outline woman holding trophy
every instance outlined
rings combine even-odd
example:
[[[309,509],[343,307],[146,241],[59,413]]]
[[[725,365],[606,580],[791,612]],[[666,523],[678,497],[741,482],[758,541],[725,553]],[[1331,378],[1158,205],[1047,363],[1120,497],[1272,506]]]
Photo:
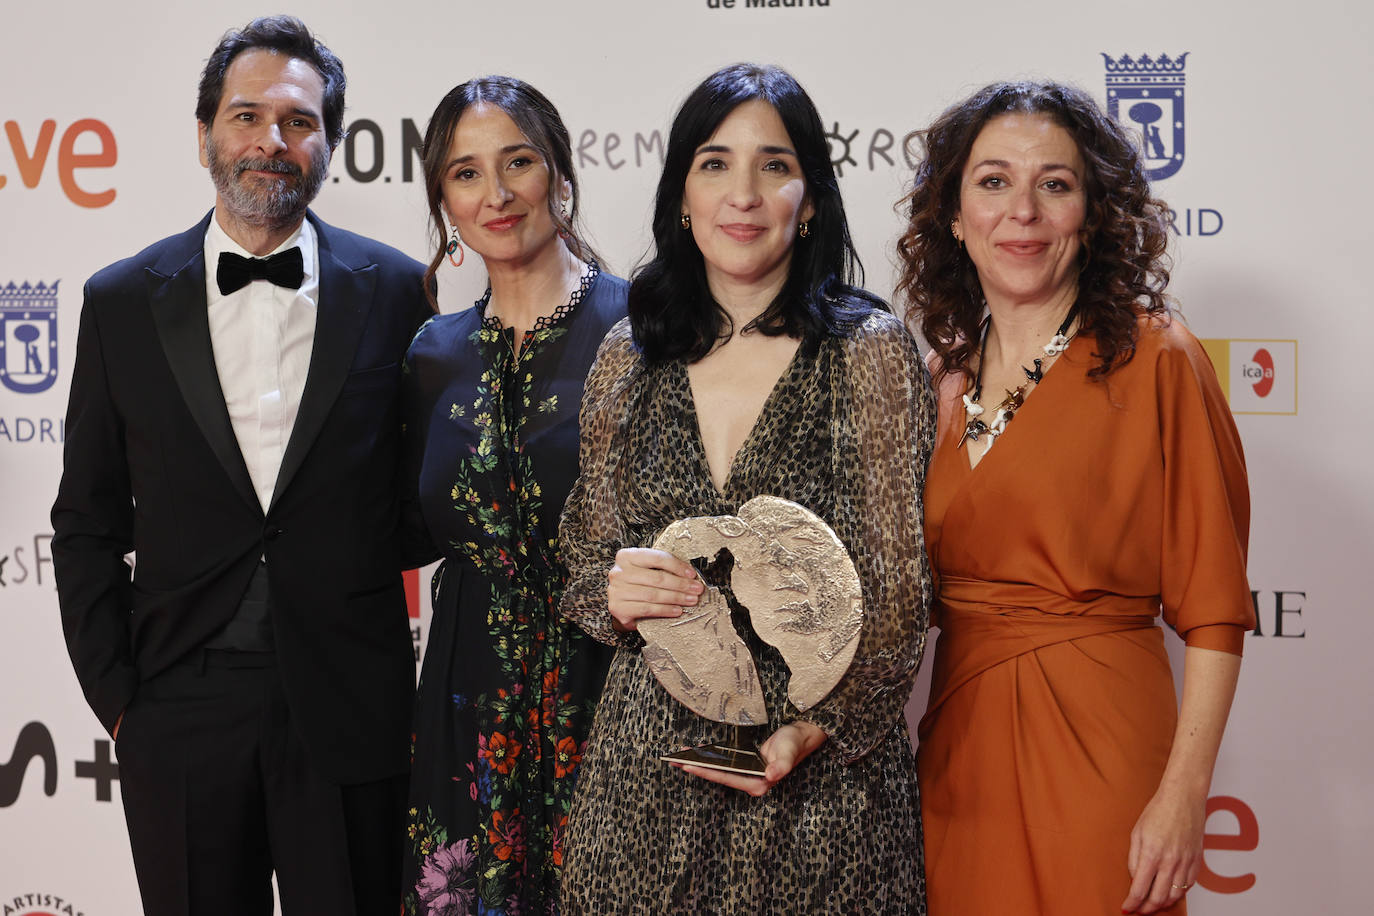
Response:
[[[934,428],[933,400],[915,342],[881,301],[851,284],[858,266],[819,116],[803,88],[779,68],[737,65],[714,73],[687,98],[672,125],[653,218],[654,257],[631,282],[628,318],[608,334],[589,377],[582,406],[581,476],[567,502],[560,534],[570,575],[561,610],[597,640],[618,647],[590,738],[564,841],[563,913],[620,912],[744,913],[821,912],[924,913],[918,790],[903,711],[923,649],[930,588],[922,531],[921,491]],[[713,521],[729,528],[757,497],[776,497],[827,523],[852,562],[863,612],[851,663],[830,692],[803,710],[788,697],[807,671],[759,635],[764,631],[824,629],[803,599],[788,606],[793,617],[779,628],[755,626],[738,594],[745,561],[724,553],[701,569],[653,545],[675,521]],[[759,775],[662,762],[661,755],[687,746],[731,744],[732,727],[694,713],[658,681],[641,623],[687,621],[710,600],[729,605],[712,619],[756,671],[765,719],[758,722]]]

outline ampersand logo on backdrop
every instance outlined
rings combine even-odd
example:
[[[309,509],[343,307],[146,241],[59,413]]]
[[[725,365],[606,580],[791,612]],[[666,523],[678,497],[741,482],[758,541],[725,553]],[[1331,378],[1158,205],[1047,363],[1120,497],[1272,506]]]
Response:
[[[1152,180],[1161,180],[1176,174],[1185,162],[1185,63],[1189,52],[1185,52],[1175,60],[1164,54],[1153,60],[1148,54],[1133,60],[1128,54],[1115,59],[1102,52],[1106,70],[1108,115],[1125,125],[1132,126],[1139,132],[1142,150],[1148,163],[1147,176]]]
[[[54,281],[50,286],[42,282],[32,285],[26,281],[19,286],[12,281],[0,289],[0,381],[12,391],[28,394],[45,391],[55,383],[58,371],[57,316],[59,281]]]
[[[0,590],[16,586],[45,587],[49,590],[55,589],[55,580],[52,570],[52,559],[50,545],[53,536],[51,532],[40,532],[9,549],[7,553],[0,554]]]

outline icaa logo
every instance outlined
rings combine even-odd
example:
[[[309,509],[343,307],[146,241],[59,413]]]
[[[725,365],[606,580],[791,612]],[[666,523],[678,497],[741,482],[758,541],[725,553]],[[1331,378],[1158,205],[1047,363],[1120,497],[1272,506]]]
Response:
[[[1134,126],[1140,133],[1140,146],[1147,164],[1146,176],[1153,181],[1173,176],[1183,166],[1185,151],[1185,64],[1189,51],[1174,60],[1164,54],[1153,60],[1148,54],[1133,60],[1128,54],[1115,59],[1102,52],[1105,64],[1108,114],[1123,125]]]
[[[1274,382],[1274,359],[1268,350],[1262,347],[1254,353],[1251,362],[1244,365],[1242,371],[1246,378],[1252,382],[1252,387],[1256,395],[1262,398],[1268,396],[1273,388]]]
[[[1201,343],[1215,368],[1219,382],[1233,412],[1237,414],[1263,414],[1292,415],[1298,413],[1298,342],[1294,340],[1268,339],[1202,339]]]
[[[8,389],[20,393],[37,393],[50,388],[56,380],[58,368],[57,326],[58,280],[49,286],[41,282],[34,286],[26,282],[17,287],[12,281],[0,290],[0,379]]]

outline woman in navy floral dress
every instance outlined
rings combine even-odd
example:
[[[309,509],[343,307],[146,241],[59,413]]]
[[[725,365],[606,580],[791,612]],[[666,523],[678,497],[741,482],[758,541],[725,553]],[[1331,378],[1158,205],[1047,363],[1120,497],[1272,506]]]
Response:
[[[445,242],[430,266],[431,279],[445,255],[458,264],[466,248],[482,256],[491,286],[473,309],[437,317],[420,329],[406,361],[407,431],[426,529],[444,563],[433,580],[433,620],[417,696],[403,913],[419,916],[552,913],[556,906],[562,835],[583,747],[610,654],[556,614],[565,576],[556,535],[560,512],[578,473],[579,411],[585,377],[605,332],[625,314],[626,283],[601,271],[576,228],[576,190],[567,131],[553,106],[532,87],[508,77],[487,77],[457,86],[438,106],[426,132],[424,156],[431,215]]]

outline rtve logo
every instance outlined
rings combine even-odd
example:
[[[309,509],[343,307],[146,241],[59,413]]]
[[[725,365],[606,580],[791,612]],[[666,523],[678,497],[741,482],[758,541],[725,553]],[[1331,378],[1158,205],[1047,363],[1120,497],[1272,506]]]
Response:
[[[68,199],[79,206],[90,208],[105,207],[116,198],[115,188],[92,189],[90,177],[78,183],[78,170],[108,169],[117,163],[117,143],[108,125],[98,119],[84,118],[75,121],[66,127],[57,143],[56,166],[57,180]],[[47,118],[35,129],[12,120],[4,122],[4,128],[10,157],[24,187],[35,190],[43,179],[57,133],[57,122]],[[0,151],[0,190],[9,185],[8,165]]]

